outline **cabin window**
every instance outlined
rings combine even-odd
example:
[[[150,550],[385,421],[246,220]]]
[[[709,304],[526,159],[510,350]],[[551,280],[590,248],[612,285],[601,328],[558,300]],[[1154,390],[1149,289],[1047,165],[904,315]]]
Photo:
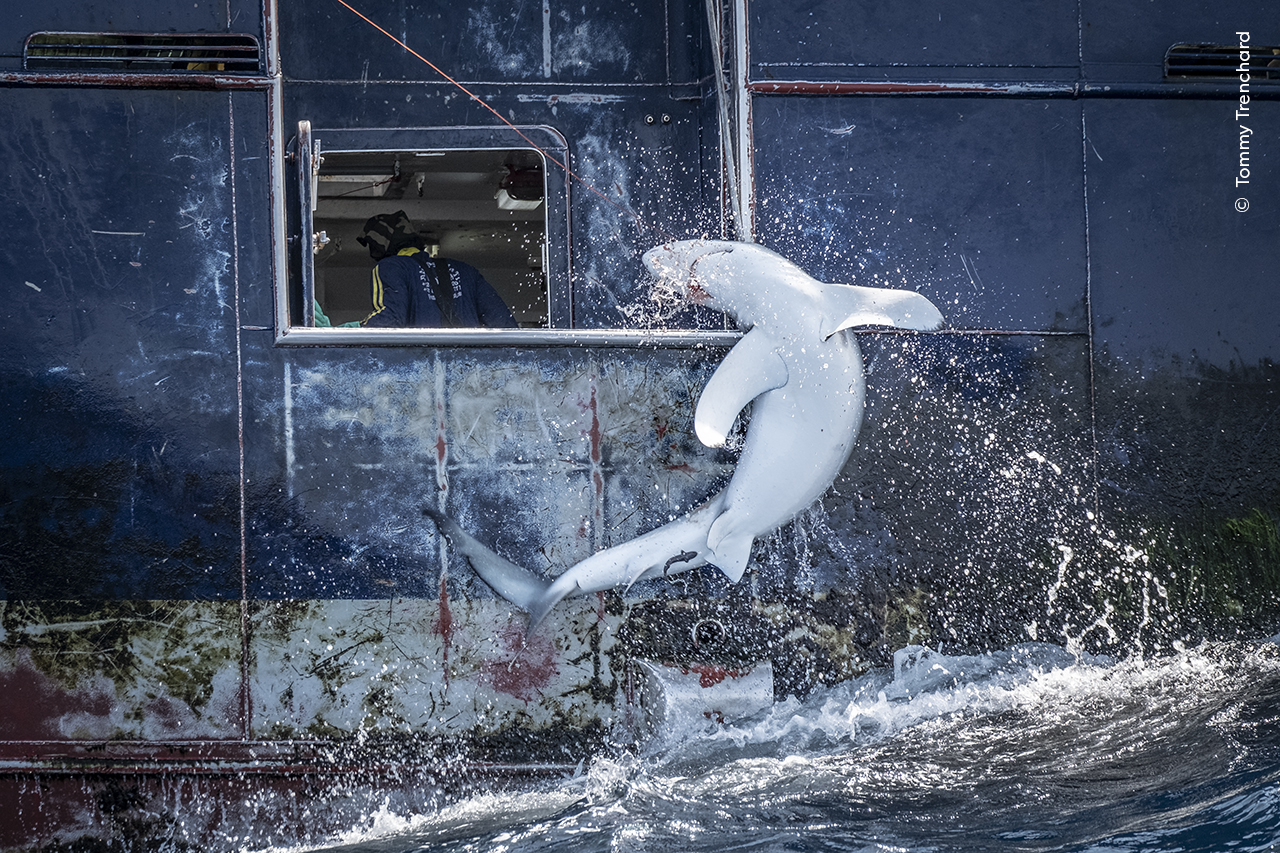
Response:
[[[1280,46],[1255,46],[1247,44],[1194,44],[1180,43],[1169,47],[1164,60],[1164,76],[1169,79],[1242,81],[1241,93],[1248,92],[1247,84],[1280,81]]]
[[[217,72],[256,73],[260,71],[261,52],[257,39],[251,35],[227,33],[106,33],[38,32],[28,37],[24,44],[24,69],[31,70],[102,71],[130,73]]]
[[[360,239],[370,217],[403,211],[416,231],[424,259],[446,258],[475,267],[508,307],[520,329],[569,328],[568,191],[559,169],[548,169],[547,155],[560,160],[567,146],[547,128],[521,128],[524,138],[511,129],[481,128],[445,129],[434,128],[363,131],[313,129],[302,121],[289,149],[291,181],[287,278],[281,326],[284,336],[304,330],[338,331],[344,343],[364,332],[371,340],[384,338],[386,330],[362,326],[374,310],[372,276],[375,260]],[[455,335],[458,330],[404,326],[427,341],[433,333]],[[308,333],[305,343],[321,343]]]

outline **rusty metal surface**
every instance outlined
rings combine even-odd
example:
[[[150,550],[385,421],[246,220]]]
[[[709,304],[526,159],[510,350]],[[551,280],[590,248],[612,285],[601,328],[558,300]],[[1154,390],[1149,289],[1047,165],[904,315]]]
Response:
[[[0,71],[0,85],[23,87],[49,87],[80,86],[115,89],[200,90],[264,90],[271,86],[270,78],[260,75],[237,74],[177,73],[172,74],[154,73],[123,73],[76,71],[60,72]]]
[[[257,606],[254,622],[254,665],[250,685],[254,698],[254,738],[284,741],[313,738],[348,739],[357,736],[415,742],[434,739],[484,740],[518,728],[531,733],[556,729],[585,732],[602,725],[610,729],[615,712],[617,675],[612,672],[611,654],[621,613],[608,611],[594,595],[533,636],[525,638],[520,615],[499,602],[451,598],[446,592],[437,600],[265,602]],[[568,751],[563,760],[578,760]]]
[[[162,744],[151,741],[0,741],[0,777],[22,778],[35,776],[88,777],[113,776],[145,777],[150,776],[283,776],[353,776],[375,778],[404,773],[407,767],[416,767],[428,772],[466,777],[538,777],[573,773],[574,763],[511,763],[468,760],[454,756],[369,759],[369,755],[344,754],[330,742],[296,739],[289,741],[186,741]]]
[[[908,80],[856,81],[814,79],[782,80],[751,80],[746,87],[751,93],[759,95],[868,96],[979,96],[1025,98],[1216,98],[1230,100],[1238,98],[1239,86],[1210,80],[1179,84],[1126,81],[1108,82],[1075,81],[1046,83],[1034,82],[979,82],[965,81],[925,82]],[[1257,100],[1280,100],[1280,89],[1260,89],[1250,95]]]
[[[3,633],[0,642],[0,676],[9,709],[0,720],[0,736],[14,741],[107,741],[124,739],[159,742],[200,738],[234,738],[240,736],[241,640],[239,602],[144,602],[8,601],[0,605]]]
[[[1041,97],[1072,96],[1078,93],[1078,86],[1073,83],[994,83],[956,82],[800,80],[753,80],[746,85],[753,94],[772,95],[924,95],[954,94],[961,95],[1012,95]]]
[[[321,766],[291,775],[224,769],[211,773],[156,773],[152,771],[67,775],[42,771],[0,776],[0,850],[22,850],[130,843],[137,849],[165,849],[225,851],[299,846],[347,830],[381,809],[402,813],[440,808],[470,792],[512,790],[535,783],[538,779],[572,772],[573,768],[457,764],[415,768],[399,767],[384,775],[379,768],[350,768],[350,772],[326,773]]]

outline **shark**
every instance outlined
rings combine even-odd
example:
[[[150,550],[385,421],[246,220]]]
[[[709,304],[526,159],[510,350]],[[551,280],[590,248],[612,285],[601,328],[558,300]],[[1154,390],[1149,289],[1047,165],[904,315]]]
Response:
[[[726,312],[746,331],[710,376],[693,413],[695,434],[706,447],[724,447],[739,415],[750,405],[750,417],[734,471],[726,487],[679,519],[588,557],[552,579],[519,567],[477,540],[434,507],[423,510],[494,592],[528,612],[531,632],[564,597],[622,587],[710,564],[735,583],[743,577],[754,541],[789,522],[827,491],[851,454],[863,420],[866,386],[861,352],[852,328],[876,326],[925,331],[941,328],[943,315],[928,299],[914,291],[823,282],[812,278],[793,262],[759,244],[713,240],[668,241],[646,252],[642,262],[660,286],[683,302]]]

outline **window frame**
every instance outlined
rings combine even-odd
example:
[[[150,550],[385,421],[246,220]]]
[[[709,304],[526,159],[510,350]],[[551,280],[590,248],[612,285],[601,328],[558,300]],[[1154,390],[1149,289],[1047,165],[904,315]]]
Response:
[[[275,273],[277,345],[478,344],[526,343],[550,332],[566,332],[572,330],[572,303],[569,187],[562,170],[547,161],[545,171],[545,276],[548,306],[547,327],[514,329],[357,328],[315,327],[313,306],[306,303],[305,294],[314,294],[314,259],[309,242],[313,232],[311,198],[314,188],[316,142],[322,158],[327,151],[334,154],[387,151],[495,151],[540,149],[544,158],[552,157],[565,163],[569,145],[556,130],[543,126],[522,126],[518,133],[509,128],[479,126],[382,128],[378,129],[312,128],[304,121],[287,147],[283,172],[285,208],[284,268]]]
[[[319,327],[291,322],[291,316],[300,315],[306,323],[314,323],[313,308],[303,303],[301,274],[314,275],[310,245],[310,206],[301,203],[310,192],[311,155],[315,147],[299,146],[296,132],[290,133],[277,112],[278,126],[285,130],[276,161],[276,266],[274,277],[275,346],[334,347],[407,346],[433,347],[484,346],[554,347],[575,346],[664,347],[730,346],[743,336],[738,330],[597,328],[574,328],[570,185],[565,172],[548,158],[568,164],[569,144],[557,130],[547,126],[519,126],[518,131],[503,126],[409,127],[379,128],[319,127],[310,129],[310,140],[319,140],[323,152],[541,149],[546,162],[546,262],[548,297],[548,327],[504,329]]]

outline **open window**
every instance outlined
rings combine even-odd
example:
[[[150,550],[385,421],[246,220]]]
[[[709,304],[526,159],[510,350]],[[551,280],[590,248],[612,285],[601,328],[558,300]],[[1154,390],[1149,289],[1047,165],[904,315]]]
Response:
[[[358,240],[369,217],[403,210],[415,227],[425,253],[475,266],[510,309],[521,329],[562,329],[570,327],[568,197],[563,172],[547,162],[547,155],[562,161],[567,148],[561,136],[546,128],[406,128],[383,130],[315,129],[303,120],[288,150],[288,272],[279,301],[281,340],[318,343],[312,332],[339,331],[345,343],[358,333],[382,340],[387,330],[364,329],[358,324],[372,312],[370,277],[375,262]],[[413,337],[463,333],[467,330],[413,329]]]

